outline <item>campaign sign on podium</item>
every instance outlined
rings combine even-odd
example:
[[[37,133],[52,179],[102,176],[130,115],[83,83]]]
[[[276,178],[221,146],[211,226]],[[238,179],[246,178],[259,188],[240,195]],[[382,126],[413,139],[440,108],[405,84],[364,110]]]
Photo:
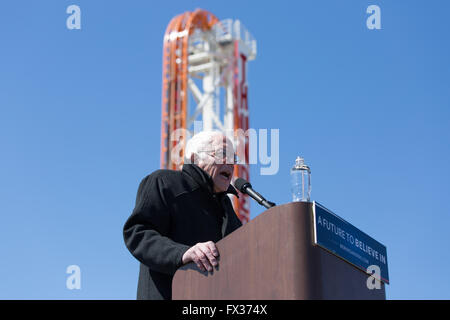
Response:
[[[366,273],[369,266],[376,266],[380,268],[380,280],[388,284],[389,282],[386,247],[332,212],[317,202],[313,202],[314,238],[314,243],[352,264]]]

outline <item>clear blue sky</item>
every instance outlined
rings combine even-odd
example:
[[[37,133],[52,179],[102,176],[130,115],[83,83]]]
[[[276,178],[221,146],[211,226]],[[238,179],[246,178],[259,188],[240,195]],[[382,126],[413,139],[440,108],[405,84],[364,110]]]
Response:
[[[258,57],[249,66],[250,127],[280,130],[280,169],[277,175],[261,176],[257,164],[250,170],[253,187],[279,205],[290,201],[289,170],[298,154],[304,155],[312,170],[312,197],[387,246],[391,284],[387,288],[387,299],[449,299],[450,221],[449,181],[450,177],[450,53],[448,16],[450,5],[449,1],[324,1],[98,1],[75,0],[31,1],[2,1],[0,14],[0,209],[2,230],[0,234],[0,299],[135,299],[139,265],[124,247],[121,227],[133,209],[137,187],[142,178],[159,167],[162,39],[167,24],[175,15],[198,8],[209,10],[221,19],[230,18],[240,19],[258,40]],[[67,290],[66,285],[66,267],[73,264],[81,267],[82,290]],[[68,30],[66,8],[72,4],[80,6],[82,13],[82,30]],[[381,7],[381,30],[368,30],[366,9],[371,3]],[[252,218],[264,211],[252,204]]]

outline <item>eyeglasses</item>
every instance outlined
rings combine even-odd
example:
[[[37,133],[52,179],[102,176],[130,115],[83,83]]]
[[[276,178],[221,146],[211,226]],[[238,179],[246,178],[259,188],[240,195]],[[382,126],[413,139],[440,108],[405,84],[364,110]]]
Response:
[[[237,164],[239,163],[239,159],[237,155],[235,154],[231,155],[227,155],[227,154],[226,150],[201,150],[197,152],[204,152],[213,157],[219,161],[219,163],[223,163],[224,160],[226,160],[225,163],[228,164]]]

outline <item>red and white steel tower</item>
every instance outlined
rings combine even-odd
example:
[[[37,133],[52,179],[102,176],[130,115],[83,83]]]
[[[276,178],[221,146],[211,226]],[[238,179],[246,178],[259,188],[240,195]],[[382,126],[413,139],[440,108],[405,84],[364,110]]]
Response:
[[[211,13],[197,8],[194,12],[186,12],[173,18],[167,27],[163,42],[162,122],[161,127],[161,168],[177,170],[181,168],[185,144],[190,135],[202,130],[218,130],[224,132],[234,142],[243,163],[235,166],[234,178],[239,177],[249,180],[249,138],[244,134],[249,128],[247,72],[247,62],[256,58],[256,41],[239,21],[231,19],[220,21]],[[247,195],[241,195],[233,201],[236,212],[243,223],[248,222],[250,215],[250,203]]]

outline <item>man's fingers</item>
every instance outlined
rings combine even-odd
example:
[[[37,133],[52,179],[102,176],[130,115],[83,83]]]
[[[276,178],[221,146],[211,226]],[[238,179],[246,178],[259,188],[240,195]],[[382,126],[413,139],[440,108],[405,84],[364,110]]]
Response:
[[[198,243],[192,247],[184,254],[182,259],[183,263],[187,263],[192,261],[196,264],[199,269],[203,271],[207,270],[209,271],[213,271],[213,267],[218,267],[218,261],[217,257],[219,257],[219,253],[216,246],[214,242],[209,241],[202,243]]]
[[[207,245],[214,256],[217,257],[219,256],[219,253],[216,246],[214,242],[210,241],[205,243],[207,244],[205,245]]]
[[[210,265],[215,266],[213,267],[217,266],[217,261],[210,248],[210,247],[206,246],[200,246],[199,248],[207,258],[209,261]],[[210,271],[213,271],[211,270],[207,269]]]
[[[204,267],[205,270],[212,271],[212,267],[207,257],[202,250],[198,247],[196,251],[195,252],[197,256],[197,258],[201,263]]]
[[[194,256],[192,260],[197,266],[201,271],[205,271],[206,270],[200,258],[200,256],[199,258],[195,252],[194,251]]]
[[[195,254],[195,253],[193,254],[194,256],[191,261],[195,263],[200,270],[205,271],[205,270],[202,263],[201,263],[200,259],[197,258]]]

